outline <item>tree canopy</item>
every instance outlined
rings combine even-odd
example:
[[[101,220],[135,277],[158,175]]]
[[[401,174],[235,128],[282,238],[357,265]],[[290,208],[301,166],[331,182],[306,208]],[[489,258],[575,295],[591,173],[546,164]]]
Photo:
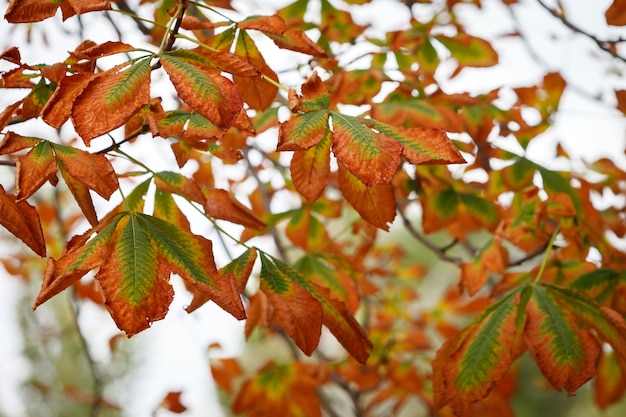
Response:
[[[245,366],[242,358],[212,358],[210,365],[217,386],[229,396],[224,407],[245,416],[398,415],[419,403],[426,415],[483,416],[512,415],[519,360],[527,351],[549,386],[572,395],[592,379],[596,405],[604,409],[622,399],[626,390],[626,234],[624,136],[620,155],[578,158],[568,152],[570,137],[557,140],[547,152],[554,163],[533,154],[533,147],[551,133],[564,95],[570,91],[602,105],[621,121],[626,110],[626,91],[618,83],[626,62],[625,37],[604,38],[569,16],[570,2],[494,0],[401,1],[392,4],[407,16],[404,26],[380,32],[357,18],[361,9],[384,13],[387,2],[374,0],[299,0],[281,3],[271,12],[259,14],[244,2],[172,0],[10,0],[3,16],[11,28],[1,60],[0,224],[10,233],[17,249],[1,261],[8,272],[42,281],[33,309],[71,288],[74,305],[89,303],[106,310],[118,328],[130,338],[166,317],[175,296],[172,281],[180,279],[193,298],[186,310],[191,314],[210,301],[245,324],[245,337],[262,347],[277,343],[288,350],[255,366]],[[583,38],[607,75],[606,83],[594,92],[570,80],[565,70],[549,68],[535,49],[518,11],[529,1],[570,35]],[[510,40],[530,56],[535,83],[519,85],[510,79],[489,81],[487,89],[463,84],[486,77],[505,63],[495,41],[475,34],[466,14],[480,15],[486,7],[496,7],[512,24],[494,38]],[[604,8],[590,6],[610,30],[626,25],[626,1],[615,0]],[[92,405],[92,415],[117,406],[98,389],[81,399]],[[161,406],[175,413],[185,412],[184,393],[171,392]],[[52,27],[70,32],[71,45],[47,36]],[[39,47],[50,49],[56,58],[43,63],[32,57]],[[438,291],[429,290],[425,282],[438,279]]]

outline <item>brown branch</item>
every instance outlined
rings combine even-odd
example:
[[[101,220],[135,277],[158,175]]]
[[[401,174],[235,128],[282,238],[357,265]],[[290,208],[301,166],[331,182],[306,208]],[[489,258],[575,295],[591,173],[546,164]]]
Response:
[[[544,3],[543,0],[537,0],[540,6],[550,13],[551,15],[560,20],[563,24],[565,26],[574,32],[582,35],[593,41],[600,49],[608,53],[619,60],[626,62],[626,57],[621,56],[611,47],[618,43],[625,42],[626,39],[619,38],[614,40],[602,40],[569,21],[565,16],[562,10],[557,10],[553,9]]]
[[[399,215],[402,219],[405,226],[411,235],[417,240],[425,246],[437,256],[441,260],[455,264],[459,266],[464,263],[461,258],[449,256],[444,252],[451,246],[449,245],[443,248],[439,247],[426,238],[414,228],[410,221],[406,216],[402,210],[398,210]]]
[[[119,0],[115,3],[120,10],[127,13],[134,20],[136,24],[138,29],[145,35],[150,36],[151,34],[151,29],[144,24],[141,20],[136,17],[136,12],[127,4],[126,0]]]
[[[119,142],[117,142],[113,141],[113,144],[105,148],[95,152],[95,154],[105,154],[111,151],[119,148],[122,144],[127,142],[136,138],[141,134],[144,132],[141,130],[139,130],[126,137]]]

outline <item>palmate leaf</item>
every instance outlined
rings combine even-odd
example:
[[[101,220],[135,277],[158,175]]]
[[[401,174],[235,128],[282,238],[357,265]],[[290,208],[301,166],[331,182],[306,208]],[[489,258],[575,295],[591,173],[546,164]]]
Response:
[[[181,99],[196,111],[220,128],[226,129],[232,126],[243,106],[243,102],[237,88],[232,82],[218,73],[212,68],[196,60],[191,59],[183,52],[172,51],[164,53],[160,56],[160,62],[168,75]]]
[[[470,404],[486,397],[495,383],[502,378],[520,353],[518,336],[522,329],[524,309],[519,307],[523,298],[519,293],[513,293],[486,309],[484,313],[475,319],[472,324],[455,337],[447,341],[439,350],[433,362],[433,383],[435,408],[440,408],[446,404],[450,404],[456,415],[463,415]]]
[[[238,319],[245,319],[245,312],[234,277],[230,274],[223,274],[218,271],[213,258],[212,245],[210,241],[201,236],[193,234],[161,219],[143,214],[137,214],[138,224],[143,228],[161,257],[163,258],[161,262],[167,270],[177,274],[196,290],[207,295],[215,303]]]
[[[89,81],[87,85],[77,97],[72,108],[71,116],[75,129],[88,146],[91,140],[121,126],[132,117],[135,113],[150,101],[150,57],[138,60],[131,65],[123,64],[97,75]]]

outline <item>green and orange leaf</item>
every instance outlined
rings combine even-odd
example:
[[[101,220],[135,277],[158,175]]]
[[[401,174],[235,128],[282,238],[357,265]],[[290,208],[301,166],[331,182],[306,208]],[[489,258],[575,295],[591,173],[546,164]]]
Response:
[[[280,124],[277,151],[302,151],[310,148],[322,140],[329,130],[329,112],[326,110],[318,110],[299,115],[295,115],[287,121]]]
[[[295,151],[290,164],[290,170],[293,183],[297,191],[311,204],[317,200],[323,192],[328,182],[330,170],[331,130],[327,129],[323,138],[315,145],[306,150],[300,151]]]
[[[121,126],[150,101],[150,75],[151,71],[149,58],[142,58],[131,65],[123,64],[97,75],[89,81],[86,87],[80,92],[73,105],[71,115],[74,126],[77,132],[88,146],[91,140]]]
[[[400,165],[403,146],[396,140],[380,132],[374,131],[367,126],[367,120],[334,112],[331,112],[333,129],[332,136],[333,143],[332,148],[334,154],[337,158],[351,173],[365,184],[369,186],[389,183]]]
[[[212,243],[204,237],[193,234],[161,219],[143,214],[137,214],[138,223],[146,232],[162,259],[159,264],[164,264],[168,271],[178,274],[184,280],[196,290],[206,295],[223,309],[238,319],[245,319],[245,311],[241,301],[234,277],[229,274],[222,274],[218,271],[213,258]]]
[[[220,128],[226,129],[232,126],[242,108],[243,104],[239,91],[233,82],[217,73],[215,69],[196,60],[190,59],[185,51],[173,51],[164,53],[160,57],[160,61],[173,84],[180,98],[192,108]]]
[[[323,308],[319,301],[314,297],[297,282],[304,279],[298,272],[288,267],[280,262],[261,253],[261,260],[260,289],[268,298],[273,308],[272,321],[284,329],[302,351],[307,355],[311,355],[318,345],[320,337],[323,318]]]
[[[562,308],[553,292],[542,286],[534,286],[532,295],[526,307],[528,318],[524,332],[524,336],[530,352],[542,373],[552,386],[559,390],[564,389],[571,394],[596,374],[596,365],[600,352],[599,344],[589,331],[580,327],[572,311]]]
[[[516,294],[512,294],[486,309],[472,324],[455,337],[447,341],[439,350],[433,363],[434,404],[437,409],[450,404],[456,415],[463,415],[471,404],[486,397],[496,382],[502,379],[519,354],[518,337],[522,330],[523,322],[520,318],[520,298]]]
[[[56,185],[57,181],[56,173],[57,167],[53,152],[53,148],[49,141],[42,141],[35,146],[25,156],[18,156],[16,166],[17,199],[22,200],[28,198],[44,184],[49,181],[51,184]]]

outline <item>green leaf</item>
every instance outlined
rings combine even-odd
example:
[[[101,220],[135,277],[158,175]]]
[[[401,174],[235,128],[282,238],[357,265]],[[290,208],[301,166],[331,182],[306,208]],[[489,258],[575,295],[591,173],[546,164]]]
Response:
[[[449,37],[441,35],[434,38],[440,42],[449,50],[451,54],[458,62],[460,66],[485,67],[496,65],[498,62],[498,57],[497,53],[488,41],[459,32],[455,37]]]
[[[602,303],[606,301],[613,295],[615,287],[621,279],[624,279],[624,275],[625,274],[613,269],[597,269],[583,274],[571,282],[570,282],[568,286],[573,289],[582,291],[592,296],[595,301],[599,303]]]

